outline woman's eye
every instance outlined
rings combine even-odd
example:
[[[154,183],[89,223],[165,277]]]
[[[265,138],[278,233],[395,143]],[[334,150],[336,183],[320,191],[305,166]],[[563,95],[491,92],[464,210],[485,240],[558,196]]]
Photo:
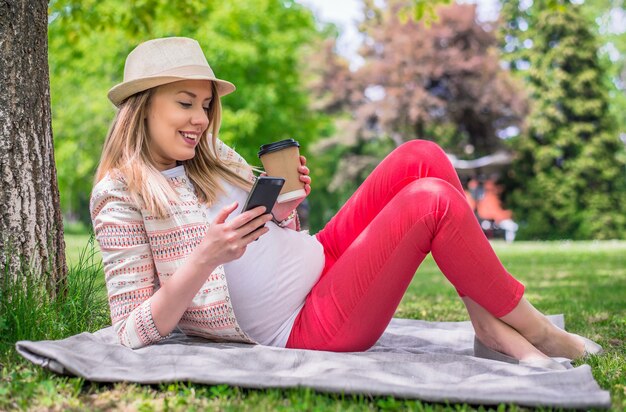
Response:
[[[187,108],[191,107],[192,105],[191,103],[181,102],[178,103],[182,106],[182,107]]]

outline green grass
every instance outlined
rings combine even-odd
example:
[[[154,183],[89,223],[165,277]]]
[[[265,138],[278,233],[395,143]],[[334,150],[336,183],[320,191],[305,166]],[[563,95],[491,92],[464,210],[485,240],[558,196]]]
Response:
[[[76,266],[80,262],[81,254],[86,252],[85,248],[91,241],[91,235],[83,233],[79,234],[66,234],[64,235],[66,247],[66,258],[68,267]],[[99,251],[97,248],[93,250],[95,260],[100,260],[101,258]],[[92,252],[91,248],[89,248],[88,252]]]
[[[12,348],[17,339],[56,339],[69,336],[83,330],[94,331],[109,324],[101,268],[97,264],[98,254],[91,260],[80,257],[80,251],[90,237],[74,233],[66,237],[68,259],[73,265],[67,297],[57,302],[46,299],[44,295],[32,292],[27,296],[13,296],[14,301],[22,301],[21,305],[11,306],[14,317],[0,311],[0,409],[108,410],[112,409],[135,410],[338,410],[474,410],[473,406],[434,404],[381,397],[324,394],[307,389],[281,390],[249,390],[225,385],[209,386],[183,382],[159,385],[113,384],[95,384],[82,379],[57,376],[21,359]],[[520,242],[512,245],[493,243],[507,269],[526,285],[526,295],[543,313],[565,313],[567,329],[594,339],[604,346],[607,353],[587,360],[600,386],[610,391],[614,410],[626,410],[626,242]],[[454,290],[440,273],[429,256],[419,270],[397,312],[399,317],[446,321],[468,320],[464,309]],[[498,409],[525,410],[513,405],[501,405]],[[35,302],[35,310],[25,304]]]

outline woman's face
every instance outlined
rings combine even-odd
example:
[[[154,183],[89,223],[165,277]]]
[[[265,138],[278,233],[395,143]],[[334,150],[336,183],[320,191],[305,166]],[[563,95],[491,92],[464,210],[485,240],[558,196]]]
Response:
[[[148,147],[156,163],[155,167],[161,171],[169,169],[176,166],[176,161],[181,161],[193,158],[195,154],[195,148],[209,124],[208,110],[212,97],[211,82],[206,80],[184,80],[160,86],[154,89],[150,98],[147,117],[148,141]]]

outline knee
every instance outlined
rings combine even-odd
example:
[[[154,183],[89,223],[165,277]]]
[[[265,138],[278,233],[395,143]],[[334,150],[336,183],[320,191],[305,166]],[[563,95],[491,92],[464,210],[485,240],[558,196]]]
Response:
[[[451,215],[455,219],[465,217],[469,208],[465,199],[451,184],[442,179],[429,177],[416,180],[405,186],[394,198],[394,205],[396,212],[393,218],[395,224],[401,230],[408,230],[418,224],[429,231],[433,235],[439,225],[445,219],[449,220]]]
[[[417,156],[424,157],[428,159],[434,156],[447,156],[442,148],[436,143],[432,141],[427,140],[415,139],[416,140],[411,140],[400,145],[396,150],[403,152],[407,152],[412,154],[412,156]]]
[[[407,168],[414,171],[417,167],[417,171],[441,170],[449,165],[451,165],[447,156],[442,148],[434,142],[425,140],[412,140],[402,144],[393,151],[390,156],[395,167],[403,170]]]
[[[443,179],[427,177],[427,178],[418,179],[406,186],[402,193],[404,197],[403,203],[418,206],[412,209],[418,210],[420,213],[436,211],[443,211],[460,207],[467,206],[466,200],[453,185]]]
[[[431,177],[418,179],[409,184],[407,188],[410,196],[425,197],[423,196],[442,198],[458,197],[459,195],[458,191],[449,183],[442,179]]]

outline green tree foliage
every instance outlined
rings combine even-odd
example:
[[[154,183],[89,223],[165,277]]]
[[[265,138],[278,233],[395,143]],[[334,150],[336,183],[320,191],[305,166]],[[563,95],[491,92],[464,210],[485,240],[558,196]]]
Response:
[[[617,121],[619,132],[626,138],[626,21],[626,0],[589,0],[582,4],[583,13],[587,18],[591,26],[597,33],[602,44],[599,51],[601,64],[605,67],[606,81],[609,92],[610,111]]]
[[[202,45],[208,60],[217,75],[233,82],[239,90],[223,99],[224,112],[221,138],[236,148],[251,163],[259,165],[256,152],[261,144],[289,137],[299,139],[305,151],[319,133],[320,116],[308,109],[309,103],[301,74],[306,46],[319,37],[312,13],[294,1],[274,0],[209,2],[200,0],[185,0],[174,2],[162,0],[52,0],[49,9],[49,42],[54,136],[62,203],[65,214],[88,222],[88,200],[101,147],[115,110],[106,97],[107,90],[122,79],[124,58],[137,44],[151,38],[169,36],[185,36],[197,39]]]
[[[436,12],[436,6],[442,4],[450,4],[452,0],[410,0],[410,2],[402,8],[401,13],[403,19],[407,17],[408,11],[412,11],[412,16],[415,21],[422,21],[428,25],[439,19]]]
[[[366,63],[353,75],[357,88],[351,98],[352,106],[357,105],[361,129],[371,129],[372,123],[377,123],[386,134],[398,136],[394,140],[403,141],[419,138],[430,138],[437,141],[448,150],[462,155],[468,145],[475,149],[474,155],[488,154],[502,146],[498,133],[510,126],[519,126],[526,113],[525,97],[512,81],[508,73],[500,68],[498,57],[494,50],[497,43],[494,34],[476,22],[476,8],[472,5],[455,5],[437,8],[437,21],[429,25],[412,20],[402,21],[401,13],[406,4],[404,0],[388,1],[385,8],[378,7],[372,2],[366,5],[366,18],[360,27],[368,39],[360,52]],[[377,87],[384,92],[379,99],[373,99],[359,90]]]
[[[588,23],[590,28],[598,37],[600,44],[599,55],[604,75],[603,79],[609,92],[609,110],[618,122],[618,131],[626,135],[626,72],[626,28],[624,24],[625,0],[587,0],[579,6]],[[501,15],[506,22],[499,31],[504,52],[503,58],[509,62],[512,71],[521,71],[523,75],[528,64],[528,59],[532,44],[531,33],[528,29],[536,25],[538,18],[538,13],[542,10],[549,9],[555,11],[562,10],[568,5],[570,1],[538,0],[532,3],[516,0],[504,0]]]
[[[364,20],[359,28],[366,38],[359,52],[365,64],[352,72],[347,62],[337,55],[333,42],[326,42],[315,60],[323,62],[316,67],[317,81],[311,88],[319,100],[319,109],[338,115],[334,136],[318,144],[319,156],[327,166],[314,180],[323,187],[323,193],[313,193],[317,197],[324,197],[324,203],[331,208],[339,207],[387,153],[405,141],[420,138],[435,140],[449,151],[462,156],[471,151],[471,156],[490,153],[503,147],[500,135],[508,128],[520,127],[527,110],[525,95],[507,72],[500,68],[495,34],[476,23],[475,5],[454,5],[437,8],[436,18],[428,24],[410,17],[415,1],[389,0],[382,6],[371,0],[364,2]],[[318,223],[312,219],[313,228]]]
[[[503,7],[503,14],[508,22],[504,48],[508,53],[513,68],[519,70],[529,86],[532,100],[532,107],[525,134],[511,141],[518,154],[508,186],[514,189],[509,200],[525,225],[522,235],[528,237],[589,239],[622,238],[626,236],[626,170],[623,158],[624,144],[620,141],[615,121],[609,112],[608,95],[603,70],[598,57],[598,43],[579,7],[564,2],[538,1],[531,7],[521,10],[519,1],[510,1]]]

